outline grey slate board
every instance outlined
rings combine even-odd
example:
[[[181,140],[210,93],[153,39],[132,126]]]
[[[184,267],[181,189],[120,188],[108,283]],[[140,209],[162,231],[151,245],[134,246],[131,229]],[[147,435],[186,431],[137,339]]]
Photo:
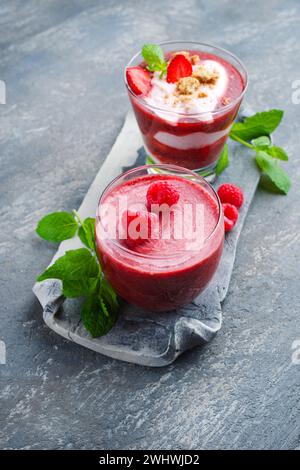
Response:
[[[231,233],[226,235],[224,250],[218,270],[214,278],[205,291],[189,305],[177,311],[161,313],[146,312],[127,304],[122,309],[117,323],[106,336],[94,339],[87,333],[80,320],[80,301],[63,300],[60,280],[52,280],[36,283],[33,290],[43,307],[43,317],[46,324],[56,332],[64,337],[95,351],[117,359],[147,366],[163,366],[172,362],[187,349],[209,342],[221,328],[222,320],[221,304],[227,293],[234,261],[237,242],[250,204],[258,183],[259,175],[253,163],[253,159],[249,159],[245,158],[237,158],[217,182],[217,186],[223,181],[237,182],[243,189],[246,201],[241,210],[236,227]],[[99,198],[106,185],[115,177],[127,168],[141,164],[145,159],[141,138],[132,111],[127,114],[123,128],[105,162],[99,171],[78,211],[82,218],[95,215]],[[66,250],[80,247],[80,240],[76,238],[62,243],[54,257],[52,262],[62,255]]]

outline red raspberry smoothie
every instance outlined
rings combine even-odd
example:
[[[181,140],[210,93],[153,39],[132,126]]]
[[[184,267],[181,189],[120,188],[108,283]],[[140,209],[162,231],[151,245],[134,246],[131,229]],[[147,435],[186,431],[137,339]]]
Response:
[[[147,310],[158,311],[166,311],[178,308],[190,302],[206,287],[216,270],[222,253],[224,233],[223,217],[218,198],[211,187],[200,177],[186,170],[169,165],[141,167],[126,173],[115,180],[105,191],[100,199],[96,223],[96,242],[100,261],[107,278],[119,295],[129,302]],[[133,221],[136,213],[142,222],[146,221],[146,236],[134,240],[127,237],[129,230],[124,221],[126,214],[129,225]],[[153,210],[156,203],[165,204],[164,208],[172,206],[168,217],[164,217],[166,213]],[[199,225],[196,214],[200,206],[202,217]],[[163,170],[162,174],[154,173],[154,169]],[[150,221],[154,226],[150,231]],[[114,225],[116,230],[111,230]]]
[[[203,175],[213,172],[219,156],[226,141],[232,124],[236,116],[247,85],[247,74],[242,64],[235,56],[224,50],[211,46],[192,43],[182,44],[170,43],[162,46],[167,67],[167,72],[164,76],[158,71],[149,71],[148,63],[143,62],[140,53],[132,60],[126,70],[126,82],[130,98],[143,139],[146,150],[154,162],[179,165],[192,170],[200,170]]]

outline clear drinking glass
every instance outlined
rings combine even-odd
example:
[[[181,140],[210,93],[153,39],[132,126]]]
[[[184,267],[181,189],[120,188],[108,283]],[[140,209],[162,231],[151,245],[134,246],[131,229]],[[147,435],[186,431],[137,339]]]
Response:
[[[233,122],[237,114],[248,84],[247,72],[242,62],[234,55],[226,50],[209,44],[194,42],[166,42],[160,44],[167,59],[175,51],[190,51],[194,53],[211,54],[220,58],[235,68],[239,73],[243,82],[243,90],[238,96],[227,104],[218,109],[194,114],[188,114],[162,108],[148,104],[141,96],[135,94],[128,84],[125,76],[125,82],[129,96],[143,139],[146,152],[148,156],[147,162],[152,163],[175,164],[197,172],[213,182],[218,159],[226,142]],[[130,61],[126,68],[139,65],[144,62],[140,51]]]
[[[117,293],[128,302],[150,311],[166,311],[178,308],[189,303],[202,292],[209,282],[217,269],[223,248],[224,232],[223,212],[218,196],[212,187],[205,179],[193,172],[184,168],[171,165],[145,165],[126,172],[112,181],[104,191],[99,201],[95,228],[97,252],[104,274]],[[120,194],[124,194],[124,185],[145,184],[145,195],[150,184],[164,178],[176,178],[183,190],[182,199],[186,198],[192,185],[194,197],[199,194],[199,201],[204,205],[210,205],[214,210],[214,218],[209,218],[211,213],[204,208],[204,224],[209,224],[201,243],[197,241],[192,247],[188,244],[182,243],[182,249],[174,249],[172,243],[165,239],[162,245],[162,249],[153,253],[151,249],[140,252],[130,248],[116,236],[110,235],[112,219],[105,220],[104,212],[110,216],[117,207],[117,200]],[[119,213],[116,218],[120,220],[123,214]],[[107,210],[108,201],[113,204]],[[139,189],[139,194],[143,193],[143,189]]]

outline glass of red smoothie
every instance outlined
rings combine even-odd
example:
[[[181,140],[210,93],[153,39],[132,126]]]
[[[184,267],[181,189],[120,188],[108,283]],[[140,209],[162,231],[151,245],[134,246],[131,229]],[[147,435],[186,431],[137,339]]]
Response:
[[[178,165],[198,172],[210,181],[214,179],[217,162],[228,136],[232,124],[238,112],[243,97],[247,87],[247,72],[241,61],[234,55],[224,49],[207,44],[194,42],[169,42],[160,44],[164,53],[165,60],[169,63],[175,55],[182,54],[191,62],[192,74],[188,80],[184,79],[175,83],[168,83],[168,76],[161,77],[159,72],[148,72],[147,67],[140,52],[133,57],[127,66],[125,72],[125,81],[129,96],[143,139],[146,152],[148,156],[147,163],[162,163]],[[149,80],[142,93],[133,90],[133,86],[128,83],[128,70],[134,71],[134,77],[139,68],[143,69],[145,74],[142,78],[144,82]],[[141,75],[137,79],[141,84]]]
[[[223,213],[219,199],[212,187],[200,176],[189,170],[171,165],[146,165],[129,171],[119,176],[108,185],[100,199],[97,212],[95,229],[97,252],[104,274],[115,290],[121,297],[130,303],[149,311],[167,311],[179,308],[195,299],[205,288],[213,276],[218,266],[223,247],[224,233]],[[147,232],[145,238],[141,236],[141,225],[135,226],[140,233],[141,239],[133,240],[128,236],[132,214],[139,214],[142,221],[147,220]],[[155,222],[150,229],[149,221]],[[127,221],[124,214],[129,216]]]

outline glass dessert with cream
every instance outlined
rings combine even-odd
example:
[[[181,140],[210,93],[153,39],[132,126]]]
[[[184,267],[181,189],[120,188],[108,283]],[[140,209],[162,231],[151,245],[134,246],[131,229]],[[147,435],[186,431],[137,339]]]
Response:
[[[151,162],[173,164],[198,171],[205,176],[213,175],[218,160],[238,111],[247,86],[247,73],[242,63],[232,54],[222,49],[199,43],[168,43],[159,45],[145,45],[142,52],[133,57],[126,69],[126,83],[129,95],[144,142],[145,148]]]

